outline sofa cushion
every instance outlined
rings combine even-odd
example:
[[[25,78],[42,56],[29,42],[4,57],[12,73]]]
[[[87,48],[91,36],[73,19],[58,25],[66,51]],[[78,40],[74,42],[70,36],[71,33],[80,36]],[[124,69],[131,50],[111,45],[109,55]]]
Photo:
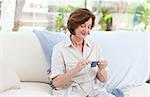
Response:
[[[31,82],[22,82],[21,85],[21,89],[15,89],[1,93],[0,96],[1,97],[11,97],[9,96],[18,97],[54,97],[50,95],[51,90],[50,92],[48,84],[42,83],[37,83],[33,82],[35,83]]]
[[[38,40],[34,33],[30,32],[2,32],[0,36],[2,36],[3,45],[3,49],[4,57],[5,64],[2,65],[8,64],[9,65],[11,64],[15,68],[18,75],[21,81],[33,81],[48,82],[47,69],[49,68],[48,63],[46,60],[44,53],[43,55],[43,50],[42,50]]]
[[[3,52],[2,53],[1,51],[3,51],[2,46],[1,42],[0,44],[0,48],[1,46],[0,53],[1,54],[0,57],[0,92],[1,92],[11,89],[20,88],[20,82],[19,78],[16,73],[16,72],[11,65],[12,64],[5,64],[6,61],[3,60]]]
[[[136,86],[138,87],[133,88],[123,94],[125,94],[125,97],[149,97],[150,95],[149,96],[149,91],[150,85],[146,83],[140,86]]]

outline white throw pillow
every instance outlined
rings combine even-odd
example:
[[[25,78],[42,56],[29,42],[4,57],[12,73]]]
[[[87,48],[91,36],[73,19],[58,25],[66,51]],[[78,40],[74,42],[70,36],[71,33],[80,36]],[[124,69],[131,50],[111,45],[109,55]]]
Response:
[[[13,66],[8,65],[6,62],[5,63],[3,59],[4,59],[3,51],[2,47],[3,47],[1,43],[0,45],[1,49],[0,50],[0,92],[6,91],[6,90],[10,89],[19,88],[20,86],[20,81],[15,71],[12,67]]]
[[[49,82],[48,77],[47,70],[49,67],[49,66],[46,60],[45,56],[41,47],[39,41],[35,35],[34,33],[30,32],[3,32],[5,33],[0,33],[1,34],[3,34],[3,38],[2,36],[3,42],[4,57],[5,65],[7,61],[7,64],[12,65],[13,68],[15,68],[15,72],[16,70],[18,76],[21,82],[22,81],[28,81],[45,82]]]

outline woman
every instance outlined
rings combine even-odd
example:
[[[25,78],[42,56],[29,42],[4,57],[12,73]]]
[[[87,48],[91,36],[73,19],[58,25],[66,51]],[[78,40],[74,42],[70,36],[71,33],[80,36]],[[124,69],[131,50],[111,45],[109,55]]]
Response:
[[[107,80],[107,74],[106,70],[107,64],[106,60],[100,60],[100,50],[98,46],[93,42],[89,40],[86,39],[94,25],[95,17],[92,13],[92,12],[87,9],[83,8],[79,8],[70,14],[67,24],[67,26],[70,32],[70,37],[67,39],[59,43],[53,48],[51,74],[50,79],[51,77],[51,86],[53,89],[53,95],[56,97],[115,97],[105,91],[99,87],[98,83],[105,83]],[[93,61],[98,61],[97,66],[93,67],[94,66],[91,67],[92,60]]]

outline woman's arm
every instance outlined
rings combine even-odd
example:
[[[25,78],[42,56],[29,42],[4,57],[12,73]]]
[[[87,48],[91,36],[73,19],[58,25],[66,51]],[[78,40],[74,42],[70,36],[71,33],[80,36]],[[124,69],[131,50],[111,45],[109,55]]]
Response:
[[[107,82],[107,73],[105,69],[101,69],[103,70],[99,70],[97,74],[97,78],[102,82],[104,83]]]
[[[83,61],[78,63],[74,68],[70,69],[67,73],[61,75],[55,76],[57,77],[52,78],[54,86],[57,88],[62,87],[68,84],[69,84],[69,83],[74,76],[80,71],[84,68],[85,68],[86,65],[89,64],[90,61],[86,60]]]
[[[107,83],[107,73],[105,69],[107,66],[107,61],[105,60],[101,60],[98,64],[99,69],[97,75],[97,77],[100,81],[105,83],[106,81]]]
[[[79,71],[78,68],[77,69],[76,67],[72,69],[66,73],[61,75],[55,76],[57,77],[52,78],[54,86],[57,88],[62,87],[68,84],[70,81],[78,72]]]

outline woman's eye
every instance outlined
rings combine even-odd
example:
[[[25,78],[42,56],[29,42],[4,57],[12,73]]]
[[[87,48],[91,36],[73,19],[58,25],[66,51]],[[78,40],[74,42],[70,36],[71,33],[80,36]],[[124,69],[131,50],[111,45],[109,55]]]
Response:
[[[88,29],[91,29],[91,26],[89,26]]]

